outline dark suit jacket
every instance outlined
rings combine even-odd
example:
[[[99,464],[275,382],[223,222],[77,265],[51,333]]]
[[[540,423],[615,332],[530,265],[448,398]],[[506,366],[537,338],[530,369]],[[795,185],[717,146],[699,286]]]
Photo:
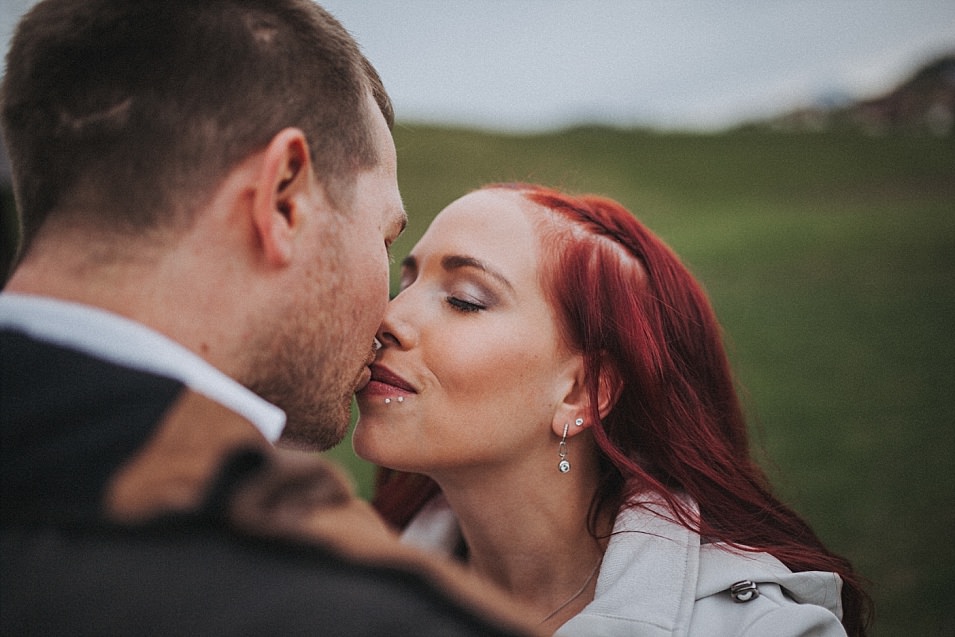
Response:
[[[178,381],[124,368],[71,350],[39,342],[15,332],[0,330],[0,459],[2,538],[0,545],[0,634],[5,635],[494,635],[519,634],[506,620],[481,618],[465,600],[441,590],[427,575],[403,566],[401,560],[362,559],[338,549],[334,536],[328,543],[296,531],[286,512],[308,506],[310,515],[348,499],[323,465],[312,468],[283,484],[293,484],[295,506],[283,508],[277,491],[262,486],[280,457],[248,423],[207,400],[195,397]],[[243,494],[265,491],[257,500]]]

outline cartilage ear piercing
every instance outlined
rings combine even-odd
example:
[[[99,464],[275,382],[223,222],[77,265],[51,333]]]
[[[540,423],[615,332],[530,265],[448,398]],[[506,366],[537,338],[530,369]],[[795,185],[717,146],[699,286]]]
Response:
[[[569,423],[565,423],[565,425],[562,438],[559,444],[559,454],[560,460],[558,464],[558,468],[561,473],[566,473],[570,471],[571,467],[570,462],[566,459],[567,453],[566,437],[569,427]]]
[[[584,422],[583,418],[578,417],[575,421],[575,425],[578,427],[582,426]]]

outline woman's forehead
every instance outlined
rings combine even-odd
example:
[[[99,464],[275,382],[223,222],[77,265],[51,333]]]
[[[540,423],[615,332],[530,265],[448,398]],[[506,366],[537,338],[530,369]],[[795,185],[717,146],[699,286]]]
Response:
[[[434,220],[422,240],[428,239],[433,242],[452,242],[459,246],[505,253],[515,250],[536,253],[537,236],[523,205],[525,200],[519,194],[506,191],[486,190],[468,194],[449,205]]]

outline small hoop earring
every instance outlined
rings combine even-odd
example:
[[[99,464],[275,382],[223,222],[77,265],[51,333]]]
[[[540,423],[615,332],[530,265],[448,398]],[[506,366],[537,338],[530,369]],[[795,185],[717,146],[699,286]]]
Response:
[[[569,427],[569,423],[565,423],[562,438],[559,444],[559,454],[560,460],[558,464],[558,470],[562,473],[570,472],[571,466],[570,462],[566,459],[567,455],[567,451],[566,438]]]

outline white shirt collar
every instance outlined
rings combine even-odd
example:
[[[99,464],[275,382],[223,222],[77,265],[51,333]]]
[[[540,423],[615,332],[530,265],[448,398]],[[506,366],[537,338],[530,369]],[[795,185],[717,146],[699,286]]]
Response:
[[[275,443],[285,425],[285,414],[281,409],[261,398],[183,346],[143,325],[121,316],[98,308],[46,297],[9,293],[1,293],[0,298],[0,327],[14,329],[39,340],[77,350],[116,364],[172,378],[241,415],[254,424],[269,441]]]

